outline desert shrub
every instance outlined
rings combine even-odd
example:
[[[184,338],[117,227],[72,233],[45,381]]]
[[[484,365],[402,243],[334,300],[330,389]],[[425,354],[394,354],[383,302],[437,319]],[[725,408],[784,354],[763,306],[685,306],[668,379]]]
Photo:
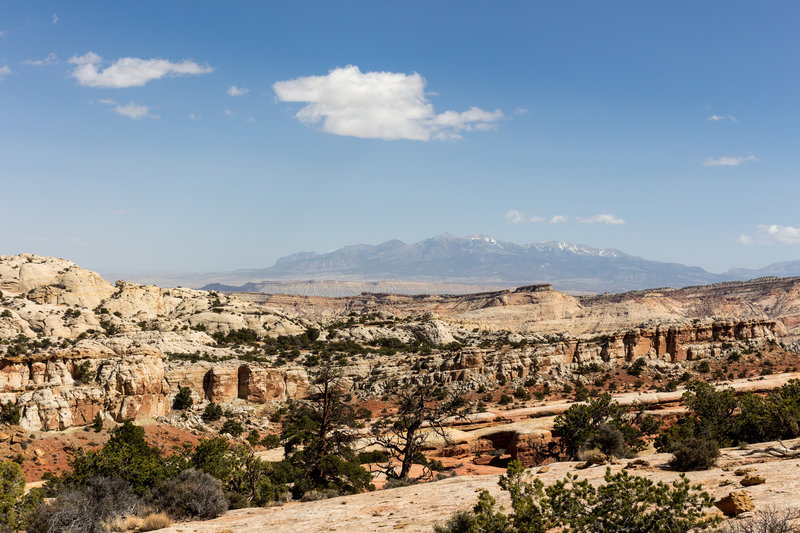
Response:
[[[279,435],[270,434],[263,437],[261,441],[261,445],[268,449],[277,448],[280,444],[280,439]]]
[[[512,403],[513,399],[510,395],[506,394],[502,394],[498,402],[500,406],[501,405],[508,405]]]
[[[707,438],[688,437],[673,443],[671,448],[673,455],[669,463],[672,468],[681,471],[706,470],[712,467],[715,463],[720,454],[718,445],[714,440]]]
[[[719,530],[719,533],[797,533],[800,529],[800,525],[797,523],[800,518],[800,511],[795,508],[786,508],[768,507],[768,508],[756,511],[754,516],[746,520],[729,521],[724,527]]]
[[[582,446],[585,448],[594,449],[598,449],[608,456],[621,457],[632,457],[635,453],[627,446],[625,436],[619,428],[602,422],[592,433]]]
[[[247,442],[252,446],[256,446],[260,441],[260,436],[259,432],[255,429],[252,429],[248,434],[246,438]]]
[[[171,517],[181,519],[210,519],[220,515],[228,509],[228,502],[219,480],[204,472],[193,469],[188,469],[181,472],[177,477],[162,481],[155,490],[153,496],[153,503],[160,509],[168,513]]]
[[[220,434],[228,434],[234,437],[239,437],[243,433],[244,429],[242,424],[238,420],[232,419],[227,419],[223,424],[220,430]]]
[[[21,418],[21,408],[11,401],[4,403],[0,407],[0,423],[11,425],[18,425]]]
[[[554,429],[559,438],[565,456],[575,459],[583,448],[598,447],[606,454],[627,457],[643,446],[642,435],[639,425],[645,418],[638,416],[632,416],[627,408],[621,406],[607,393],[601,395],[585,404],[573,404],[566,412],[555,418]]]
[[[222,417],[223,411],[221,406],[213,402],[211,402],[206,406],[202,415],[202,419],[206,422],[217,421]]]
[[[640,376],[646,367],[646,363],[645,358],[639,357],[628,367],[627,372],[629,375],[636,376]]]
[[[516,388],[513,394],[514,396],[515,397],[520,400],[526,401],[531,399],[530,393],[523,387],[521,386]]]
[[[132,491],[126,482],[118,478],[95,477],[87,480],[85,484],[80,486],[70,486],[61,491],[56,498],[49,501],[43,500],[30,514],[27,520],[27,532],[32,533],[49,533],[59,531],[67,531],[93,533],[107,533],[109,523],[127,515],[135,515],[142,510],[143,503]]]
[[[90,361],[84,361],[76,366],[74,373],[73,378],[78,381],[85,384],[90,383],[95,380],[96,376],[96,371],[92,369]]]
[[[546,487],[538,478],[531,481],[524,479],[525,470],[518,461],[512,461],[505,475],[500,478],[500,486],[509,493],[511,500],[511,513],[507,515],[496,509],[496,501],[485,489],[480,495],[477,503],[469,515],[462,512],[450,518],[446,524],[437,528],[441,533],[472,532],[515,533],[543,533],[554,529],[579,533],[609,532],[654,533],[684,533],[706,529],[718,520],[704,512],[713,505],[713,499],[697,485],[691,485],[685,476],[669,485],[663,482],[656,483],[646,478],[633,475],[623,471],[613,475],[609,468],[604,476],[605,483],[595,487],[586,480],[578,481],[576,476],[568,474],[564,479]]]
[[[660,451],[671,451],[673,442],[690,437],[714,439],[720,446],[731,446],[739,442],[760,442],[772,440],[794,438],[800,435],[800,380],[792,380],[763,397],[749,392],[737,396],[732,389],[717,390],[711,385],[699,382],[691,382],[682,398],[690,411],[690,416],[684,417],[676,424],[662,432],[656,440],[656,448]]]
[[[99,411],[95,416],[93,420],[92,427],[95,432],[99,432],[102,431],[104,424],[103,418],[101,413]]]
[[[0,463],[0,530],[11,529],[9,530],[17,529],[20,524],[19,519],[19,503],[24,493],[25,483],[25,479],[21,467],[18,463],[11,461]]]
[[[173,403],[173,409],[178,410],[185,410],[190,408],[193,404],[193,400],[190,387],[180,387],[178,393],[175,397]]]
[[[474,520],[471,512],[462,510],[454,513],[446,520],[444,524],[436,524],[434,527],[434,533],[469,533],[474,530],[472,529]]]
[[[100,450],[86,452],[80,448],[70,463],[73,472],[65,474],[60,478],[51,477],[45,485],[45,490],[54,496],[62,485],[73,486],[85,485],[90,478],[101,477],[110,478],[117,477],[128,483],[132,491],[140,496],[145,494],[167,476],[167,468],[159,449],[149,445],[144,438],[144,429],[128,421],[114,429],[109,440]]]

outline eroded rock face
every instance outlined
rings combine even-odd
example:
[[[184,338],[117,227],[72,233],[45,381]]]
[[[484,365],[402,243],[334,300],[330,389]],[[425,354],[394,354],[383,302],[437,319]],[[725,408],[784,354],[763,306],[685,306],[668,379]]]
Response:
[[[71,426],[88,424],[99,411],[118,421],[164,415],[169,411],[168,395],[169,389],[165,380],[162,354],[150,348],[142,348],[121,352],[115,352],[106,347],[88,343],[71,350],[52,353],[38,360],[16,361],[0,360],[0,401],[15,401],[22,411],[21,426],[26,429],[43,430],[64,429]],[[81,374],[86,382],[74,379]]]
[[[201,361],[193,364],[180,363],[170,364],[166,378],[174,392],[179,387],[189,387],[200,397],[215,403],[226,403],[239,399],[254,403],[265,404],[303,398],[307,395],[309,387],[308,376],[303,368],[275,368],[259,363],[248,363],[227,361],[219,363]]]

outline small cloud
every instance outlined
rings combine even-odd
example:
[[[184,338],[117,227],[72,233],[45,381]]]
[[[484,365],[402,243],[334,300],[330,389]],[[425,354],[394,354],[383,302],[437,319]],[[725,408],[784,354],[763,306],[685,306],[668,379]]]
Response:
[[[232,97],[245,95],[250,92],[250,88],[238,87],[234,85],[227,90],[227,94]]]
[[[229,109],[225,109],[221,112],[225,115],[230,117],[233,116],[233,112]]]
[[[171,62],[165,59],[144,59],[128,57],[119,59],[104,69],[99,68],[103,61],[100,56],[90,51],[82,56],[74,56],[69,59],[69,63],[76,65],[72,75],[80,85],[101,88],[118,88],[139,87],[144,85],[150,81],[168,77],[205,74],[212,72],[213,68],[207,65],[200,65],[192,61],[184,60],[177,62]]]
[[[734,123],[740,123],[739,119],[732,115],[721,115],[713,114],[706,119],[710,121],[717,122],[727,120],[729,120]]]
[[[0,31],[0,37],[3,37],[5,35],[5,31],[1,30]]]
[[[524,107],[518,107],[514,110],[514,114],[517,115],[524,115],[529,113],[529,109],[528,109]]]
[[[201,115],[190,113],[188,117],[191,120],[199,120],[203,117]]]
[[[357,66],[349,65],[343,68],[332,69],[326,75],[301,77],[296,79],[276,82],[273,86],[278,101],[306,104],[295,115],[297,119],[306,124],[320,124],[322,131],[337,135],[390,140],[403,139],[424,141],[435,140],[456,140],[461,138],[461,132],[495,129],[499,120],[504,116],[500,110],[488,111],[474,106],[463,112],[447,111],[437,114],[427,97],[432,94],[425,91],[426,81],[419,73],[371,72],[362,73]]]
[[[24,65],[35,66],[46,66],[51,65],[58,62],[58,58],[56,54],[51,52],[44,59],[36,60],[24,60],[20,63]]]
[[[582,218],[578,217],[578,221],[582,223],[589,224],[594,224],[599,223],[611,225],[619,225],[627,223],[622,219],[611,214],[598,214],[589,218]]]
[[[568,221],[568,217],[564,215],[554,215],[548,220],[548,224],[551,224],[564,223]]]
[[[525,216],[522,212],[515,210],[510,210],[506,212],[505,217],[506,221],[513,224],[519,224],[525,222]]]
[[[115,210],[113,213],[118,216],[122,216],[126,215],[126,210],[124,209],[118,209],[120,210]]]
[[[757,225],[754,235],[740,235],[739,242],[746,245],[755,244],[771,245],[778,244],[791,245],[796,244],[800,244],[800,227],[773,225]]]
[[[54,25],[58,24],[59,20],[58,16],[54,13],[52,15],[52,24]]]
[[[248,123],[255,123],[256,121],[257,120],[253,117],[251,116],[246,119],[247,124]]]
[[[537,215],[532,215],[529,220],[533,223],[540,223],[545,222],[545,218],[541,216]]]
[[[158,116],[150,114],[150,109],[146,106],[137,104],[132,101],[127,104],[123,105],[118,104],[115,100],[107,99],[102,99],[97,101],[105,105],[114,106],[111,110],[121,115],[137,120],[144,118],[149,118],[158,119]]]
[[[2,65],[1,67],[0,65],[0,81],[2,81],[4,77],[8,75],[12,72],[10,68],[6,65]]]
[[[729,156],[723,156],[717,159],[709,158],[703,162],[703,166],[711,167],[722,166],[738,166],[746,162],[754,161],[755,162],[760,161],[754,156],[750,155],[745,157]]]

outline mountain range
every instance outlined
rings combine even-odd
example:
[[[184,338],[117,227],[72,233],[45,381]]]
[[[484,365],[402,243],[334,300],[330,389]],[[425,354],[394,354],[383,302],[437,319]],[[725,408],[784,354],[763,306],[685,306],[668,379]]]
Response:
[[[351,245],[328,253],[302,252],[281,258],[272,267],[222,273],[207,277],[209,282],[202,288],[227,291],[276,292],[324,295],[356,294],[362,290],[381,291],[381,285],[373,282],[384,281],[397,292],[407,292],[399,282],[409,282],[408,291],[439,292],[459,292],[457,285],[463,284],[473,291],[478,287],[496,288],[502,286],[510,287],[538,283],[551,283],[555,289],[575,293],[619,292],[657,287],[678,287],[748,279],[767,276],[800,276],[800,261],[776,263],[760,269],[733,269],[721,274],[711,273],[699,267],[648,260],[608,248],[598,248],[561,242],[546,242],[522,244],[501,241],[485,235],[461,237],[445,233],[432,238],[409,244],[394,239],[378,245]],[[287,280],[304,280],[301,286]]]

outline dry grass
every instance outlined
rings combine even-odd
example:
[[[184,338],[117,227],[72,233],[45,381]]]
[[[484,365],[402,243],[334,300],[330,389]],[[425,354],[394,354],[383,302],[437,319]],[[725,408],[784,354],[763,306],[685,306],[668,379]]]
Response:
[[[170,519],[168,515],[162,511],[158,513],[152,513],[143,518],[138,531],[151,531],[167,527],[170,523]]]
[[[135,516],[129,516],[125,517],[118,517],[114,519],[107,524],[107,528],[114,532],[123,532],[135,530],[141,527],[142,522],[142,518]]]

